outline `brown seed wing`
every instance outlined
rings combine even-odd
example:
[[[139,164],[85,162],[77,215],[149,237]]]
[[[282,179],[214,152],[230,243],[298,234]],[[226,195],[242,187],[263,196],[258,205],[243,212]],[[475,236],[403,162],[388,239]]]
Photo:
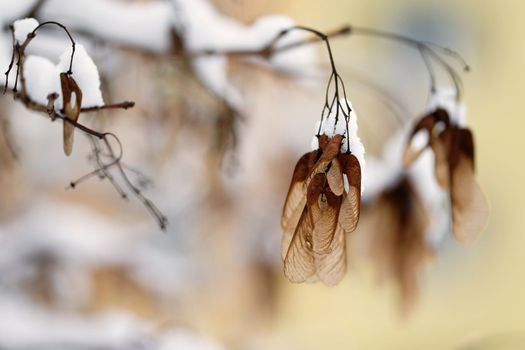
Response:
[[[435,156],[435,176],[438,183],[442,188],[448,189],[450,186],[450,164],[449,164],[454,132],[452,129],[445,129],[438,137],[432,138],[430,144]]]
[[[281,221],[281,225],[283,230],[282,247],[282,258],[284,259],[289,246],[305,205],[306,205],[306,194],[304,181],[307,177],[309,172],[316,160],[317,156],[317,150],[306,154],[301,157],[296,165],[283,209]]]
[[[315,254],[325,254],[330,252],[331,246],[337,226],[339,213],[341,206],[342,196],[337,196],[326,186],[317,201],[308,206],[314,227],[312,235],[313,247]]]
[[[323,191],[326,184],[326,176],[322,173],[317,173],[312,179],[308,185],[307,190],[306,198],[308,207],[310,208],[313,206],[318,204],[320,196]]]
[[[73,150],[74,138],[74,131],[75,127],[66,121],[64,121],[63,124],[63,148],[64,152],[67,156],[71,155],[71,154]]]
[[[451,138],[451,151],[449,157],[450,167],[454,168],[457,163],[459,159],[459,155],[463,155],[471,161],[472,167],[474,170],[474,143],[473,136],[470,130],[466,128],[453,128],[450,130]]]
[[[407,145],[403,154],[402,162],[404,167],[408,167],[412,165],[420,156],[427,148],[427,146],[418,149],[414,149],[411,145],[411,138],[407,144]]]
[[[343,137],[342,135],[336,135],[332,137],[327,145],[324,149],[322,154],[311,170],[307,180],[307,186],[313,177],[317,174],[326,172],[327,169],[331,161],[339,154],[340,150],[341,144]]]
[[[291,182],[282,212],[281,225],[284,231],[296,225],[301,214],[303,207],[305,204],[305,196],[306,194],[304,185],[304,181],[307,177],[311,167],[317,151],[313,151],[305,154],[300,158],[295,167]]]
[[[476,239],[486,226],[489,213],[488,205],[485,197],[475,178],[471,163],[468,158],[462,156],[452,173],[453,180],[451,190],[452,215],[454,236],[460,243],[470,243]]]
[[[359,203],[360,194],[355,187],[350,187],[348,194],[344,198],[341,208],[339,219],[340,226],[343,228],[346,233],[350,233],[354,231],[357,227],[359,221],[360,213],[360,201]]]
[[[307,207],[304,207],[298,224],[284,259],[284,271],[285,275],[291,282],[300,283],[310,280],[315,275],[316,271],[314,260],[314,256],[312,248],[312,237],[313,225]]]
[[[81,108],[82,98],[82,93],[75,80],[70,76],[65,73],[61,73],[60,76],[61,85],[63,101],[63,107],[65,115],[68,119],[76,122],[78,120]],[[63,148],[66,155],[68,156],[72,153],[74,138],[74,132],[75,126],[64,120],[63,135]],[[75,100],[75,104],[71,106],[71,98],[74,93]]]
[[[450,124],[450,118],[448,113],[446,109],[442,108],[437,108],[433,113],[434,118],[436,123],[442,123],[445,129],[449,128]]]
[[[306,204],[306,196],[304,195],[303,184],[302,182],[294,184],[293,194],[294,198],[289,199],[294,202],[290,205],[289,214],[286,214],[286,220],[283,213],[283,218],[281,223],[283,231],[282,244],[282,258],[284,258],[292,240],[294,233]],[[289,194],[288,199],[291,195]]]
[[[340,225],[336,225],[335,231],[327,253],[322,254],[315,252],[315,262],[317,273],[317,275],[322,282],[330,286],[338,284],[345,275],[347,266],[346,259],[346,242],[344,230]]]
[[[427,246],[425,234],[428,224],[428,215],[422,202],[413,189],[411,182],[405,177],[393,188],[384,192],[368,209],[372,211],[374,227],[370,231],[372,237],[371,250],[372,258],[381,279],[389,278],[396,282],[399,289],[403,312],[407,312],[417,299],[418,289],[418,275],[426,259],[432,255],[431,249]]]
[[[312,236],[314,259],[316,270],[316,276],[327,285],[333,285],[339,282],[344,275],[346,268],[346,253],[344,237],[344,233],[342,229],[338,224],[338,218],[342,200],[342,196],[335,195],[325,183],[321,193],[316,196],[312,195],[309,197],[308,206],[309,211],[313,225],[313,231]],[[317,180],[320,174],[314,178],[311,184],[314,185]]]
[[[340,160],[343,165],[343,170],[348,179],[349,187],[348,193],[343,200],[339,216],[339,223],[346,233],[350,233],[354,231],[358,225],[361,207],[361,171],[358,159],[351,154],[340,155]]]
[[[457,240],[462,243],[469,243],[475,240],[483,230],[487,223],[489,212],[488,204],[484,195],[475,178],[474,169],[474,161],[473,157],[474,153],[472,133],[465,129],[456,130],[454,146],[454,151],[451,157],[451,197],[453,229],[454,235]]]
[[[414,149],[412,146],[412,141],[415,135],[419,132],[427,132],[429,136],[429,141],[432,135],[432,131],[436,123],[435,117],[433,113],[427,115],[420,119],[413,129],[410,135],[407,143],[405,149],[403,156],[403,163],[405,167],[410,166],[421,154],[426,148],[426,146],[419,149]]]
[[[327,180],[331,190],[335,195],[339,196],[343,194],[344,190],[344,183],[342,169],[340,163],[337,158],[333,158],[330,168],[327,173]]]

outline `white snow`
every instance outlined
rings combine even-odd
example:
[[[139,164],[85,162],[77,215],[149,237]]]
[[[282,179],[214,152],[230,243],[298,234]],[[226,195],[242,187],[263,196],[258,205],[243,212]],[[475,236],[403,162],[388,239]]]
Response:
[[[28,12],[31,7],[35,4],[37,0],[0,0],[0,22],[4,25],[9,24],[24,14]]]
[[[46,200],[42,198],[36,198],[34,203],[24,214],[19,216],[17,220],[1,226],[2,230],[0,241],[6,249],[4,253],[0,258],[0,266],[5,265],[7,261],[16,259],[24,254],[20,252],[41,251],[47,251],[65,261],[87,264],[101,264],[122,261],[133,247],[126,234],[124,229],[105,217],[83,207],[55,201]],[[78,225],[79,222],[89,223],[89,225]],[[60,225],[52,226],[53,222],[60,222]]]
[[[281,15],[273,15],[260,18],[250,26],[223,15],[207,0],[172,0],[175,11],[173,24],[182,38],[186,49],[191,53],[206,51],[222,52],[227,51],[256,51],[265,47],[284,29],[291,28],[295,24],[289,17]],[[211,56],[203,56],[193,59],[193,67],[197,75],[207,88],[236,108],[242,110],[242,101],[241,94],[228,78],[228,62],[226,56],[218,54]],[[290,73],[303,73],[313,70],[312,65],[315,55],[311,48],[304,47],[272,56],[269,63],[273,69]],[[276,48],[304,37],[304,33],[294,32],[284,37],[276,44]],[[254,57],[246,57],[258,62],[266,63]]]
[[[188,329],[183,329],[181,328],[164,334],[161,338],[161,344],[157,350],[222,350],[226,348],[211,339],[198,334]]]
[[[17,299],[10,301],[0,300],[0,343],[3,348],[18,349],[26,348],[51,349],[140,349],[145,348],[155,350],[221,350],[225,348],[214,339],[202,335],[188,328],[166,326],[158,329],[146,321],[126,312],[114,310],[86,316],[72,313],[62,313],[50,310],[22,299]]]
[[[349,135],[350,151],[356,156],[360,163],[361,167],[362,173],[364,173],[364,169],[366,165],[365,158],[365,149],[363,144],[361,140],[358,135],[358,131],[357,114],[354,107],[352,106],[351,102],[347,100],[347,102],[351,109],[350,114],[348,125]],[[341,152],[347,152],[347,144],[344,140],[343,142]]]
[[[57,93],[59,96],[55,103],[55,108],[62,109],[60,77],[60,73],[65,72],[69,69],[69,65],[71,54],[71,46],[60,57],[60,62],[56,65],[46,58],[33,55],[28,56],[25,61],[24,70],[26,80],[27,94],[35,101],[44,105],[48,104],[47,96],[52,93]],[[89,107],[103,105],[104,103],[100,89],[100,80],[97,68],[93,61],[86,52],[83,46],[77,44],[73,64],[73,76],[83,93],[82,107]]]
[[[321,131],[321,135],[326,135],[332,137],[338,134],[343,136],[346,135],[346,127],[347,127],[344,114],[343,113],[343,109],[339,106],[335,106],[331,111],[325,110],[322,121]],[[344,100],[341,100],[341,103],[344,103]],[[344,110],[346,113],[346,108]]]
[[[368,157],[369,165],[369,175],[363,180],[367,190],[363,197],[363,201],[367,202],[373,200],[385,190],[396,184],[403,173],[404,169],[401,162],[402,151],[403,151],[406,132],[397,132],[384,146],[380,157]]]
[[[33,5],[36,0],[0,0],[0,28],[3,28],[11,24],[18,26],[18,33],[14,38],[22,43],[25,39],[28,33],[34,29],[30,29],[34,24],[34,22],[27,19],[21,21],[17,24],[12,22],[20,16],[27,12],[29,8]],[[0,33],[0,70],[4,73],[7,69],[11,59],[12,47],[12,42],[11,33],[3,30]],[[9,86],[11,89],[14,85],[14,77],[9,82]],[[2,84],[4,81],[2,76]]]
[[[430,221],[426,237],[428,243],[435,247],[437,247],[447,232],[450,232],[450,211],[448,207],[450,201],[448,192],[438,184],[435,175],[435,160],[434,153],[428,148],[413,165],[409,171],[410,176],[417,192],[429,212],[429,217]]]
[[[346,136],[347,125],[344,113],[348,113],[344,99],[341,99],[338,105],[334,106],[332,110],[325,109],[323,113],[321,128],[319,129],[320,122],[316,123],[315,134],[319,131],[320,135],[325,135],[332,137],[338,134],[341,135]],[[351,107],[352,111],[350,113],[350,119],[357,119],[355,112],[352,107]],[[312,150],[319,148],[317,141],[312,143]],[[357,124],[353,125],[356,120],[351,122],[349,120],[348,127],[350,131],[351,124],[357,129]],[[351,131],[350,132],[351,136],[353,133],[357,134],[357,130]],[[342,149],[346,150],[347,145],[342,145]],[[351,102],[347,100],[345,101],[351,106]],[[315,136],[315,140],[318,140]]]
[[[456,91],[454,87],[450,86],[444,86],[438,88],[435,93],[431,95],[428,103],[427,110],[430,112],[435,110],[438,108],[442,108],[447,111],[452,122],[456,124],[461,127],[466,126],[466,106],[462,101],[458,101],[456,97]]]
[[[228,78],[228,67],[227,56],[215,56],[201,57],[193,59],[192,65],[197,76],[204,85],[208,89],[216,95],[224,100],[238,111],[242,111],[243,107],[242,97],[239,91],[230,82]]]
[[[82,92],[83,96],[82,103],[82,107],[88,107],[99,106],[104,104],[100,87],[101,84],[98,70],[95,64],[82,45],[77,44],[73,60],[72,75]],[[67,72],[69,68],[72,48],[70,46],[67,51],[60,56],[60,61],[57,68],[62,72]]]
[[[37,28],[39,24],[37,20],[33,18],[27,18],[19,20],[18,20],[14,22],[13,27],[14,25],[14,31],[15,39],[18,43],[22,44],[27,38],[28,34],[32,32]]]
[[[172,6],[168,1],[137,2],[106,0],[47,0],[41,11],[42,18],[49,20],[58,20],[69,28],[90,33],[98,37],[111,41],[156,52],[167,52],[171,46],[171,22],[174,17]]]
[[[410,140],[410,142],[409,146],[412,150],[414,152],[418,152],[429,145],[429,134],[427,130],[426,129],[422,129],[417,132],[413,136]]]
[[[367,190],[362,201],[370,201],[377,197],[380,193],[396,184],[400,177],[407,173],[414,185],[416,191],[429,213],[430,223],[427,233],[427,239],[430,245],[436,246],[439,243],[449,227],[450,221],[449,212],[446,207],[449,201],[447,192],[439,186],[435,177],[434,168],[434,155],[430,149],[425,150],[421,155],[407,171],[402,164],[402,157],[407,138],[411,131],[411,128],[403,128],[392,137],[384,146],[381,158],[368,158],[368,175],[364,179],[364,184]]]
[[[175,26],[182,35],[187,49],[194,52],[205,50],[227,51],[244,50],[257,50],[262,48],[270,42],[281,30],[293,26],[294,22],[288,17],[281,15],[273,15],[260,18],[250,26],[245,25],[238,21],[223,15],[207,0],[173,0],[176,15],[173,22]]]
[[[52,93],[61,94],[61,88],[59,76],[60,71],[55,64],[46,58],[32,55],[26,58],[24,66],[24,73],[26,80],[27,93],[32,100],[43,105],[47,105],[48,101],[47,96]],[[56,107],[58,103],[61,109],[62,102],[59,98],[55,103]]]
[[[258,50],[266,46],[284,29],[294,25],[293,20],[283,15],[273,15],[260,18],[250,26],[220,13],[208,0],[178,0],[131,3],[111,0],[47,0],[39,13],[43,20],[58,20],[69,28],[91,34],[109,41],[123,44],[154,52],[167,52],[172,48],[173,40],[171,31],[175,29],[189,52],[212,51]],[[192,65],[201,82],[213,93],[238,110],[243,111],[242,94],[232,83],[228,76],[228,60],[225,55],[203,56],[192,59]],[[269,65],[272,69],[304,77],[316,71],[317,57],[314,44],[273,55],[269,61],[247,56],[242,58],[264,65]],[[276,48],[298,40],[308,34],[293,30],[276,43]],[[86,90],[84,106],[101,104],[101,100],[94,89],[93,95]],[[24,1],[24,6],[28,7],[34,2]],[[14,1],[3,0],[8,4]]]
[[[464,104],[456,99],[456,92],[454,87],[440,87],[430,97],[427,108],[427,113],[431,113],[439,108],[445,109],[450,117],[451,122],[459,126],[464,126],[466,122],[466,108]],[[409,146],[413,152],[417,152],[428,146],[430,135],[426,129],[421,129],[411,138]],[[438,134],[443,130],[444,126],[442,123],[438,123],[432,133],[434,134]]]
[[[366,187],[366,192],[363,193],[362,200],[364,203],[372,201],[386,189],[391,188],[399,180],[402,168],[384,157],[377,157],[370,155],[367,158],[367,176],[362,179],[363,181],[362,186]]]
[[[351,102],[347,99],[341,99],[337,105],[330,111],[326,109],[323,117],[320,134],[332,137],[338,134],[344,136],[344,137],[341,147],[341,152],[346,152],[348,148],[348,143],[346,139],[348,126],[350,149],[351,153],[355,155],[359,161],[361,168],[362,179],[365,178],[365,169],[366,165],[365,156],[365,148],[358,134],[358,129],[357,114]],[[311,145],[313,151],[319,148],[318,140],[316,136],[314,136]],[[349,118],[348,125],[346,122],[343,112],[348,114],[348,110],[347,106],[350,107]],[[317,134],[319,127],[319,121],[316,125],[315,133]],[[362,190],[365,188],[362,185]]]
[[[279,52],[270,58],[270,63],[273,68],[279,71],[300,76],[312,76],[317,74],[317,67],[319,58],[317,52],[318,46],[314,45],[310,45]],[[295,23],[288,17],[275,15],[262,18],[255,22],[253,26],[258,26],[266,25],[265,29],[266,37],[262,33],[258,37],[261,42],[266,43],[273,39],[281,30],[292,27]],[[304,39],[307,34],[299,30],[292,30],[274,44],[277,49],[292,43],[298,42]]]
[[[4,33],[0,33],[0,72],[4,73],[7,69],[11,58],[12,45],[9,36]],[[9,87],[12,87],[14,83],[14,78],[10,80]],[[5,77],[2,73],[2,78],[0,80],[3,86]]]

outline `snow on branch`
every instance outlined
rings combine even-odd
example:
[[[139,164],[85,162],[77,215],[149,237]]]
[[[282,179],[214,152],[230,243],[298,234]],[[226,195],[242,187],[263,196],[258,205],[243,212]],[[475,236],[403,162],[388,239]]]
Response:
[[[46,22],[39,24],[34,18],[17,21],[11,27],[13,38],[13,54],[6,76],[4,92],[10,91],[15,99],[23,103],[28,109],[46,114],[53,121],[60,119],[64,124],[64,150],[67,156],[72,152],[74,130],[79,129],[91,140],[93,156],[98,167],[90,173],[70,183],[70,188],[74,188],[82,182],[95,176],[109,181],[123,199],[128,199],[127,192],[130,191],[140,201],[156,220],[160,228],[164,230],[168,221],[153,202],[143,195],[140,189],[132,183],[122,162],[123,148],[119,138],[113,133],[96,131],[78,121],[81,113],[107,109],[121,108],[126,109],[134,106],[133,102],[124,102],[105,106],[100,89],[100,80],[97,67],[81,45],[77,45],[66,27],[58,22]],[[36,36],[39,28],[52,25],[58,26],[66,32],[71,41],[71,47],[61,55],[59,63],[55,65],[46,58],[38,56],[26,56],[26,49]],[[10,85],[9,78],[13,69],[16,70],[15,80]],[[117,175],[112,174],[113,169]]]

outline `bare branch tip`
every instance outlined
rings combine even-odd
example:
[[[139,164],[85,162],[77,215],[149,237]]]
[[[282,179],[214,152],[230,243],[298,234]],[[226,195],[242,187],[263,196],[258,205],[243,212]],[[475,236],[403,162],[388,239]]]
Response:
[[[123,108],[126,110],[130,108],[133,108],[135,106],[135,102],[133,101],[125,101],[123,104]]]

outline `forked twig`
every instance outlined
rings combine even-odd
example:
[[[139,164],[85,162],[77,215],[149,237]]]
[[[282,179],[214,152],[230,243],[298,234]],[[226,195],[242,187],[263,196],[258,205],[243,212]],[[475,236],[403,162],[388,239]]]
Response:
[[[6,78],[4,92],[10,91],[15,98],[31,110],[43,113],[49,117],[51,121],[61,120],[72,125],[87,135],[91,143],[93,159],[96,163],[96,169],[89,173],[71,182],[67,188],[75,188],[81,183],[95,176],[108,180],[123,199],[128,199],[126,192],[117,179],[110,171],[114,168],[127,189],[133,193],[156,220],[161,229],[165,231],[167,224],[167,219],[151,200],[144,196],[139,188],[135,186],[128,176],[126,169],[121,162],[123,157],[123,148],[119,139],[114,133],[100,132],[67,117],[62,110],[55,109],[55,102],[59,95],[55,92],[48,94],[48,105],[43,105],[35,101],[29,96],[26,85],[26,78],[24,73],[25,53],[26,48],[36,36],[38,30],[47,25],[54,25],[63,29],[71,40],[72,50],[67,75],[73,75],[73,62],[75,51],[75,41],[66,27],[58,22],[48,21],[39,25],[30,33],[22,44],[17,43],[14,36],[14,27],[10,27],[13,33],[13,52],[11,61],[5,74]],[[80,109],[80,113],[86,113],[104,110],[123,109],[132,108],[135,104],[129,101],[124,102]],[[16,78],[13,90],[9,88],[9,75],[15,64],[16,59]],[[118,152],[115,151],[110,139],[114,140],[118,146]],[[17,90],[19,81],[22,89]],[[107,157],[110,161],[102,159]]]

